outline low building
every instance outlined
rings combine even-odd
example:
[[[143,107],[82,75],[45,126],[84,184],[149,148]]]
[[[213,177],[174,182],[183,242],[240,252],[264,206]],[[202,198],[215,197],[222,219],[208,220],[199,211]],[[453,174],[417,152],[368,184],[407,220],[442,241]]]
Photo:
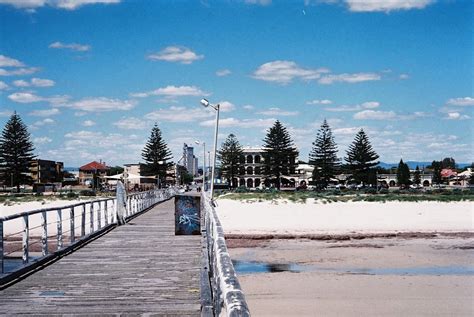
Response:
[[[126,180],[125,184],[128,190],[137,189],[147,189],[152,187],[156,184],[157,180],[154,178],[140,178],[135,176],[142,176],[141,173],[142,167],[141,169],[142,163],[132,163],[130,164],[124,164],[124,171],[123,173]]]
[[[80,167],[79,170],[79,183],[82,185],[89,185],[93,183],[94,179],[94,178],[98,178],[106,176],[109,169],[105,164],[105,163],[94,161]]]
[[[244,186],[248,188],[262,188],[271,186],[271,182],[264,173],[264,148],[246,147],[243,149],[243,153],[240,158],[240,164],[238,176],[232,180],[233,185]],[[281,189],[293,189],[300,184],[300,176],[306,181],[306,171],[297,171],[296,167],[294,170],[290,170],[288,175],[281,176]],[[296,163],[297,158],[294,158]]]
[[[63,162],[58,162],[47,160],[37,159],[33,159],[35,160],[30,161],[29,168],[29,172],[32,179],[33,184],[37,184],[56,183],[62,182],[63,178],[64,169]]]

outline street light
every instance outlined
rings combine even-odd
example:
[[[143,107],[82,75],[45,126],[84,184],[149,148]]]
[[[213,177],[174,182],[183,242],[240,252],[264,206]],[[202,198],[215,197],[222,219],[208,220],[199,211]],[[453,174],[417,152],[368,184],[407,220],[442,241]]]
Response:
[[[206,171],[206,157],[205,142],[201,142],[196,140],[195,143],[199,145],[202,143],[203,147],[203,190],[207,189],[206,188],[206,175],[205,177]]]
[[[219,104],[215,105],[212,105],[209,101],[205,99],[201,99],[200,104],[205,107],[209,107],[209,106],[215,110],[216,110],[215,134],[214,137],[214,150],[212,166],[211,177],[210,182],[211,180],[211,189],[210,187],[211,195],[211,201],[213,200],[214,190],[215,173],[216,157],[217,142],[218,132],[219,112],[220,105]]]

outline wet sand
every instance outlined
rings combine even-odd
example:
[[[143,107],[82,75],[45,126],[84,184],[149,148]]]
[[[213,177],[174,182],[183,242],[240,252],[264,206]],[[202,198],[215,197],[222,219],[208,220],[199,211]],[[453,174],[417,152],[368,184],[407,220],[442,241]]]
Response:
[[[297,264],[299,268],[304,268],[298,273],[290,272],[239,274],[239,280],[243,288],[253,316],[424,316],[474,316],[474,276],[472,272],[474,260],[474,239],[468,237],[448,237],[424,239],[396,238],[378,238],[358,240],[329,240],[325,241],[301,239],[291,240],[260,240],[247,244],[241,240],[240,245],[248,245],[253,247],[230,248],[230,253],[233,260],[244,261],[256,261],[277,264]],[[455,273],[458,268],[469,268],[471,273]],[[432,273],[438,268],[442,268],[441,273]],[[413,272],[406,276],[404,271]],[[234,241],[234,246],[240,246]]]

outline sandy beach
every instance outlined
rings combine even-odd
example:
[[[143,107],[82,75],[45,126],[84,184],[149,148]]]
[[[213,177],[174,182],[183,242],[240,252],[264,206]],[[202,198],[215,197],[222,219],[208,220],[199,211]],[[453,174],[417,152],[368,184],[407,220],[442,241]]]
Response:
[[[253,316],[466,316],[472,316],[474,312],[474,253],[473,203],[469,202],[440,203],[436,202],[391,202],[383,203],[361,202],[323,204],[309,199],[306,204],[285,201],[271,202],[243,202],[219,198],[217,210],[228,239],[229,250]],[[320,240],[301,239],[313,235],[326,235]],[[390,238],[381,238],[376,235],[392,234]],[[286,235],[291,239],[280,239]]]
[[[339,234],[364,233],[428,232],[474,232],[474,202],[468,202],[388,202],[384,203],[374,202],[342,202],[324,203],[309,198],[306,203],[297,203],[280,200],[259,202],[245,202],[227,199],[218,199],[217,211],[226,234]]]
[[[0,217],[41,209],[59,207],[63,207],[91,200],[98,200],[97,196],[89,199],[61,200],[49,200],[14,203],[10,205],[0,204]],[[21,218],[7,221],[4,224],[4,234],[7,235],[15,234],[16,239],[21,236],[18,234],[23,228],[23,222]],[[41,223],[41,215],[39,214],[29,216],[30,236],[41,236],[42,228],[40,227]],[[53,236],[56,232],[56,226],[57,216],[56,212],[48,213],[48,234]],[[65,231],[69,230],[69,210],[63,208],[63,230]],[[82,211],[80,207],[75,207],[75,214],[79,222],[80,211]],[[86,206],[86,224],[89,220],[89,206]]]

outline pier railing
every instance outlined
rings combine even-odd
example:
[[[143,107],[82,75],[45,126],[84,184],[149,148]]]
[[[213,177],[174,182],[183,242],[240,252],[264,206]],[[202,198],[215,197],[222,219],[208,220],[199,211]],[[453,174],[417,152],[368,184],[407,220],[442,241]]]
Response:
[[[204,255],[203,264],[210,286],[211,292],[208,305],[202,302],[203,315],[226,316],[232,317],[241,316],[245,317],[250,315],[247,303],[234,269],[225,241],[223,229],[214,207],[213,203],[207,193],[203,193],[201,197],[201,215],[203,218],[201,223],[203,226],[202,230],[204,246]],[[209,311],[213,309],[212,313]]]
[[[54,258],[63,253],[116,226],[117,222],[117,198],[112,198],[92,200],[69,205],[28,211],[0,218],[0,279],[3,283],[7,281],[9,276],[21,272],[27,272],[31,266]],[[153,190],[135,193],[128,195],[124,212],[124,216],[126,220],[164,200],[174,196],[177,191],[173,188],[159,190]]]

